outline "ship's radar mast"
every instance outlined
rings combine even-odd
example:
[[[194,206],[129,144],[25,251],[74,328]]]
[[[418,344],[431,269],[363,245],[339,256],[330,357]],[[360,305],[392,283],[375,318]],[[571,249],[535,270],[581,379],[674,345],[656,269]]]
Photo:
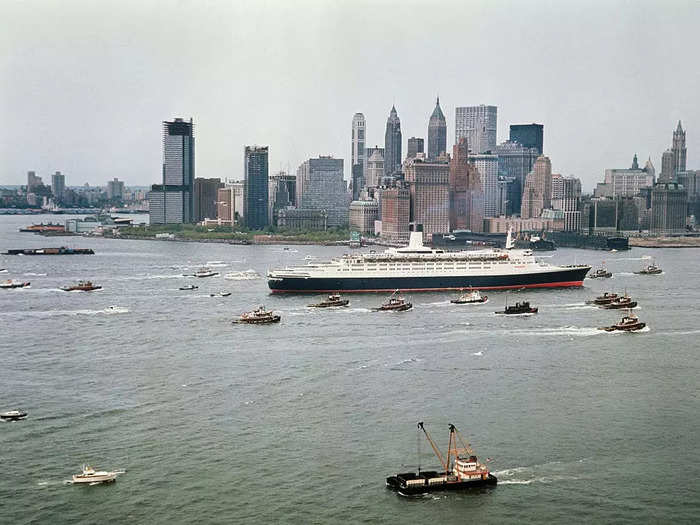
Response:
[[[514,244],[513,242],[512,235],[512,226],[510,226],[507,235],[505,247],[508,250],[512,249]]]

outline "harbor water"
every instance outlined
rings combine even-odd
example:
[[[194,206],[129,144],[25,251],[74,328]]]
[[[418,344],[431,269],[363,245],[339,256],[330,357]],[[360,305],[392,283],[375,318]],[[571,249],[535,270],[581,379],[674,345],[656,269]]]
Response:
[[[31,288],[0,291],[0,410],[22,408],[30,414],[24,422],[0,423],[0,523],[378,523],[629,523],[696,522],[700,517],[700,325],[697,309],[700,299],[698,250],[635,250],[613,253],[567,249],[542,254],[550,263],[604,265],[615,274],[611,279],[586,280],[582,289],[491,292],[485,305],[452,305],[453,293],[406,294],[415,307],[406,313],[372,312],[387,296],[371,294],[349,295],[349,308],[308,309],[318,296],[270,295],[263,274],[273,268],[341,255],[348,247],[239,245],[40,236],[17,232],[34,218],[0,216],[0,250],[62,246],[94,249],[95,255],[43,256],[0,256],[1,278],[31,281]],[[443,451],[453,422],[499,479],[497,488],[406,498],[384,488],[385,476],[418,468],[437,468],[438,462],[424,439],[417,446],[417,421],[422,421]],[[626,292],[640,303],[635,312],[649,327],[639,334],[605,333],[596,328],[617,322],[622,314],[584,304],[604,291]],[[66,482],[86,463],[108,470],[125,470],[112,485],[77,486]],[[283,316],[280,324],[264,326],[233,325],[232,318],[262,304]],[[506,302],[529,300],[540,313],[524,317],[496,316]],[[59,288],[87,278],[104,289],[93,292],[62,292]],[[647,262],[650,255],[665,272],[658,276],[633,275]],[[184,276],[207,264],[221,275],[202,279]],[[179,291],[186,284],[198,284],[198,290]],[[230,290],[229,298],[209,295]]]

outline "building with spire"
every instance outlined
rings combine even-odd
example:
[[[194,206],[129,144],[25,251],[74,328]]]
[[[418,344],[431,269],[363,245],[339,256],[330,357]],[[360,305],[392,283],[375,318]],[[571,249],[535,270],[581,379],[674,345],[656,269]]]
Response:
[[[671,149],[673,156],[673,170],[674,176],[679,172],[686,171],[686,157],[687,153],[686,144],[686,133],[683,129],[679,119],[677,127],[673,134],[672,145]]]
[[[393,104],[387,121],[385,135],[384,162],[384,172],[385,176],[390,176],[401,167],[402,135],[401,133],[400,120]]]
[[[634,197],[640,194],[643,188],[652,188],[655,181],[655,171],[650,159],[646,162],[644,168],[639,168],[638,158],[635,154],[630,168],[624,169],[618,168],[605,170],[605,175],[604,182],[597,185],[595,192],[595,197]]]
[[[428,160],[434,160],[446,152],[447,127],[445,118],[440,106],[439,97],[437,97],[436,105],[432,114],[429,120],[428,131]]]

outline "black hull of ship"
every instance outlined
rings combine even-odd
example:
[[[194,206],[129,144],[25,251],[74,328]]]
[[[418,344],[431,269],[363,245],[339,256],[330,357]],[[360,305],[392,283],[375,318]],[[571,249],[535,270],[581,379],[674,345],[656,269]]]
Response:
[[[386,484],[387,488],[397,491],[399,494],[407,496],[417,495],[434,492],[451,491],[461,491],[492,486],[497,486],[497,478],[490,473],[487,478],[469,481],[462,481],[446,483],[437,483],[430,485],[415,485],[403,486],[396,476],[392,476],[386,479]]]
[[[577,267],[548,272],[524,274],[468,276],[400,277],[350,277],[344,278],[286,277],[279,279],[269,279],[268,284],[272,293],[305,293],[366,292],[392,292],[396,290],[407,292],[458,290],[469,288],[485,290],[494,289],[547,288],[580,287],[590,267]]]

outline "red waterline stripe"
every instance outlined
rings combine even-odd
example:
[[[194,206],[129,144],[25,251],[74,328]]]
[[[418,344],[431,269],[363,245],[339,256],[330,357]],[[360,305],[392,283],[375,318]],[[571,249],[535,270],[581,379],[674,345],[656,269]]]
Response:
[[[487,287],[474,287],[472,289],[485,290],[499,290],[529,288],[548,288],[581,287],[584,281],[567,281],[569,282],[547,283],[543,283],[524,285],[493,286]],[[336,292],[351,293],[393,292],[397,288],[375,289],[354,289],[350,290],[333,288],[335,289],[291,290],[271,289],[271,293],[331,293]],[[403,292],[419,292],[442,291],[455,291],[469,289],[473,287],[464,286],[462,287],[436,288],[398,288]]]

